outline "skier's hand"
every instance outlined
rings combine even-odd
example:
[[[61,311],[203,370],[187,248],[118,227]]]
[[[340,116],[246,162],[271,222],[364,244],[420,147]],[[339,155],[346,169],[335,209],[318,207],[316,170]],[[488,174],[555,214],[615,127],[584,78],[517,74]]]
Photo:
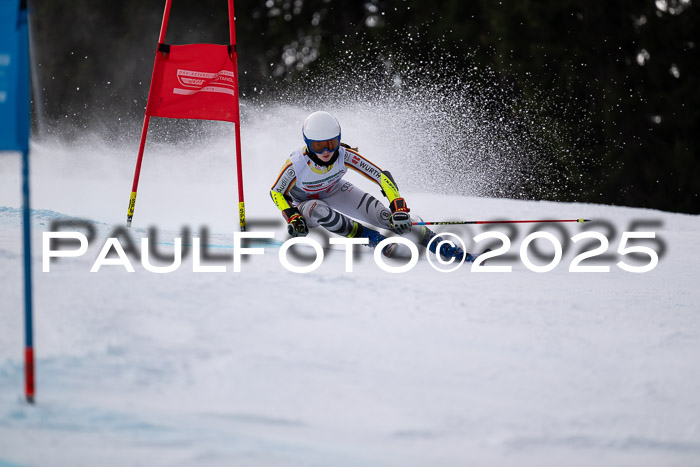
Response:
[[[302,237],[308,235],[308,228],[304,218],[299,212],[290,216],[288,220],[287,230],[290,236],[295,237]]]
[[[410,210],[407,206],[405,200],[402,198],[395,198],[390,204],[392,214],[390,218],[390,223],[393,230],[399,234],[404,234],[410,232],[412,225],[410,215],[408,214]]]

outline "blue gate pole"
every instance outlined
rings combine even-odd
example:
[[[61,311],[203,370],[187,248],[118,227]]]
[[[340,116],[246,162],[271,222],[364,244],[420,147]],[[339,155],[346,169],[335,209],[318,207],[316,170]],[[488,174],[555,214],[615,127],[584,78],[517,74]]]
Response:
[[[25,327],[25,394],[27,402],[34,403],[35,393],[34,364],[33,341],[33,324],[32,291],[31,250],[31,225],[30,208],[29,185],[29,164],[28,149],[22,152],[22,188],[23,210],[24,264]]]

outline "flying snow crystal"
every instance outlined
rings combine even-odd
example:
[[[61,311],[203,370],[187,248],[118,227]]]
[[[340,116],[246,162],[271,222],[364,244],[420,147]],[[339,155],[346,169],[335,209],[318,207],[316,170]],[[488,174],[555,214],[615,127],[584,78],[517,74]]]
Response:
[[[646,49],[643,49],[637,54],[636,58],[637,64],[643,67],[650,58],[650,55]]]

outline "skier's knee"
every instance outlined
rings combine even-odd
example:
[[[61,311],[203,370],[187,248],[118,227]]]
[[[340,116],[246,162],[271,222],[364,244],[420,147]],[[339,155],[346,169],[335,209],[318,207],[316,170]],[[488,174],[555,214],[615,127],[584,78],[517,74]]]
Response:
[[[303,213],[304,217],[310,220],[316,224],[322,223],[331,216],[332,210],[328,204],[323,201],[319,200],[315,200],[310,202],[304,206],[304,211]]]
[[[305,218],[309,225],[314,227],[330,218],[333,211],[329,205],[324,201],[316,199],[299,203],[298,207],[301,214]]]

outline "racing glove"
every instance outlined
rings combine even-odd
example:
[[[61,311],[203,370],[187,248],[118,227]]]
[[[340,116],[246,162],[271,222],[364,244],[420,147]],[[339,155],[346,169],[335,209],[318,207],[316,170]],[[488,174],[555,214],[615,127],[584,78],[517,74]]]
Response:
[[[290,236],[295,237],[302,237],[308,235],[308,228],[304,218],[296,207],[292,207],[284,210],[283,214],[287,222],[287,229]]]
[[[409,213],[409,209],[406,204],[404,198],[396,198],[389,204],[392,212],[390,219],[391,228],[398,234],[404,234],[410,232],[412,227],[411,219]]]

